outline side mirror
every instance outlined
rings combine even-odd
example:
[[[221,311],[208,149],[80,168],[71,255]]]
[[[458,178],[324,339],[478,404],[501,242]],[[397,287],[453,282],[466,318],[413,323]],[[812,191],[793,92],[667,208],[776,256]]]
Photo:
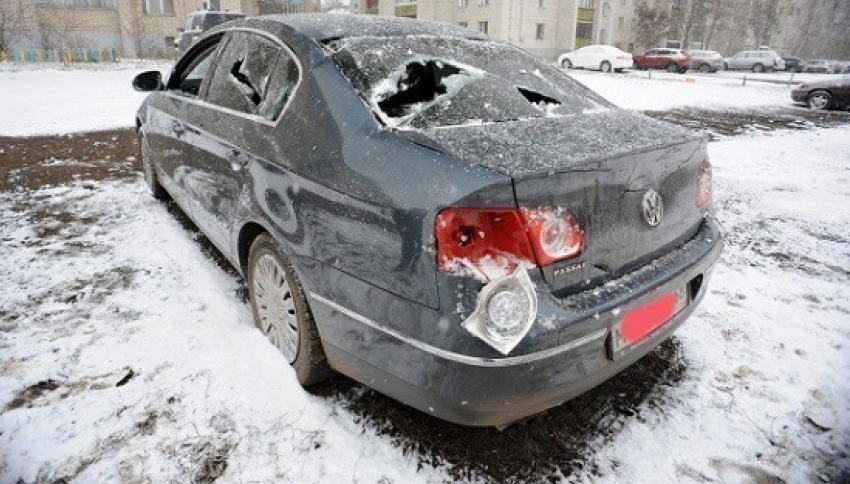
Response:
[[[146,71],[136,76],[132,83],[134,89],[143,92],[149,92],[163,90],[164,86],[161,73],[158,71]]]

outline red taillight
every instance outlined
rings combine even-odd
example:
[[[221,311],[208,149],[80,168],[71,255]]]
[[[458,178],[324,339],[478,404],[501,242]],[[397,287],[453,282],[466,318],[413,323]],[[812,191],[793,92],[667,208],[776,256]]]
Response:
[[[706,160],[699,166],[698,173],[696,202],[697,206],[703,206],[712,199],[712,171],[711,164]]]
[[[544,266],[557,261],[577,256],[583,252],[585,245],[583,233],[575,218],[569,212],[548,208],[540,208],[538,209],[522,209],[522,213],[525,220],[531,242],[539,265]]]
[[[565,211],[550,208],[530,209],[502,209],[448,208],[439,213],[435,222],[435,235],[437,246],[437,260],[439,271],[448,272],[455,270],[458,264],[471,264],[480,269],[487,259],[501,262],[509,272],[522,263],[544,266],[554,262],[579,255],[584,249],[584,238],[581,229],[573,216]]]

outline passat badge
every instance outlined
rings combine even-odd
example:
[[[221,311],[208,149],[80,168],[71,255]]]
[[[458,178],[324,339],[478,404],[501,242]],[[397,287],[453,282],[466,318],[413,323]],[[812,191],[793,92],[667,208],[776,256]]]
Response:
[[[645,221],[652,227],[658,226],[662,219],[664,214],[664,209],[663,200],[659,193],[653,189],[648,189],[644,195],[642,201],[642,211]]]

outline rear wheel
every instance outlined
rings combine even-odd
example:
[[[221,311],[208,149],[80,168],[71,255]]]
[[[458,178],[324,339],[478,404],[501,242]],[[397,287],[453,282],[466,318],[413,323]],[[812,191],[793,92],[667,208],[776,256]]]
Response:
[[[561,67],[564,68],[569,69],[573,67],[572,62],[568,59],[566,58],[561,61]]]
[[[752,70],[753,72],[757,73],[761,73],[765,71],[765,68],[763,64],[757,63],[753,65]]]
[[[314,320],[302,287],[289,260],[270,236],[264,233],[257,237],[251,247],[247,269],[247,279],[252,310],[255,324],[278,349],[295,370],[298,379],[302,386],[310,386],[326,380],[331,373]]]
[[[138,134],[138,139],[144,178],[153,197],[158,200],[164,200],[168,199],[168,194],[159,182],[153,162],[152,151],[148,143],[144,132],[140,130]]]
[[[699,67],[699,72],[703,73],[707,73],[711,72],[711,66],[707,64],[701,64]]]
[[[832,104],[832,95],[828,91],[822,90],[818,90],[809,94],[807,98],[807,105],[812,109],[829,109]]]
[[[604,73],[610,73],[612,69],[611,63],[608,61],[602,61],[600,65],[600,70]]]
[[[675,63],[671,63],[667,65],[666,70],[667,72],[674,73],[678,72],[679,68],[677,64]]]

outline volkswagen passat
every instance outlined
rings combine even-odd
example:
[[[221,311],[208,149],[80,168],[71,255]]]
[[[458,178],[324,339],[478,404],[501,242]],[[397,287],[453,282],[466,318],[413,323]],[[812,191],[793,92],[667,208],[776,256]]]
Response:
[[[281,352],[303,385],[319,383],[336,370],[420,410],[461,424],[502,426],[555,406],[616,374],[665,340],[693,311],[706,292],[707,279],[723,245],[711,202],[711,172],[704,141],[682,130],[615,107],[564,74],[518,48],[462,28],[420,21],[350,16],[298,15],[251,18],[223,25],[201,36],[164,81],[158,72],[143,73],[134,80],[136,89],[152,91],[136,114],[145,178],[155,197],[171,197],[246,278],[256,325]]]

